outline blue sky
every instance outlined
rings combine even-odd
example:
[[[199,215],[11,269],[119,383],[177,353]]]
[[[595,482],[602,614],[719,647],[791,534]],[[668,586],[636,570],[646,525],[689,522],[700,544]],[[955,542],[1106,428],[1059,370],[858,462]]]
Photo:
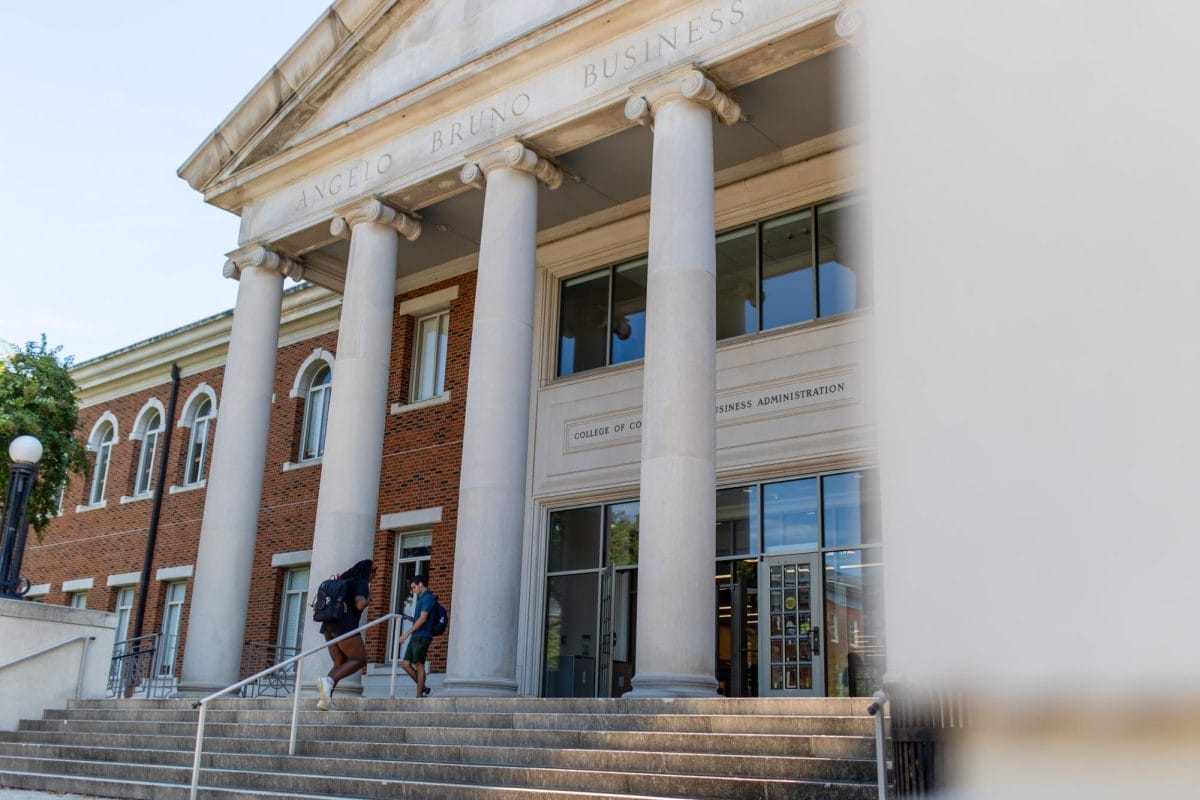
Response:
[[[237,247],[238,218],[209,205],[176,174],[178,167],[328,6],[331,0],[212,0],[170,3],[138,2],[20,3],[6,8],[0,67],[4,124],[0,126],[0,227],[6,251],[0,267],[0,339],[18,343],[44,334],[80,362],[233,307],[237,284],[220,276],[225,253]]]

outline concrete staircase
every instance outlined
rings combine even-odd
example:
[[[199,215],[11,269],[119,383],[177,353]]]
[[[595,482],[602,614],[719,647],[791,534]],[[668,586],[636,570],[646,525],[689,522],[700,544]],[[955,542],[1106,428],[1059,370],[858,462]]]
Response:
[[[312,700],[303,700],[296,756],[287,756],[290,699],[217,700],[208,711],[199,797],[222,800],[278,798],[402,798],[414,800],[557,800],[659,798],[867,800],[876,797],[872,722],[863,699],[507,699],[463,698],[376,700],[335,696],[338,711],[316,712]],[[0,733],[0,786],[123,798],[175,799],[188,797],[197,714],[186,700],[79,700],[65,710],[48,711],[42,720],[23,720],[18,731]]]

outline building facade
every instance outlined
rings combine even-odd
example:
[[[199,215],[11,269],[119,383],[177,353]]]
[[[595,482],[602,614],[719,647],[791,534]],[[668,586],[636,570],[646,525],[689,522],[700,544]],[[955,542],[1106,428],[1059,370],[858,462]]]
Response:
[[[240,283],[235,310],[78,366],[91,472],[65,489],[64,514],[26,555],[26,569],[46,601],[133,612],[165,433],[173,432],[143,630],[163,632],[160,672],[186,693],[217,690],[296,647],[320,641],[304,605],[321,579],[365,557],[378,563],[370,616],[404,608],[409,576],[422,573],[451,613],[450,633],[432,649],[437,691],[455,695],[638,696],[866,695],[878,688],[886,661],[872,358],[873,322],[858,9],[840,2],[750,0],[484,3],[337,1],[181,167],[180,174],[210,202],[241,216],[241,232],[223,272]],[[391,631],[369,638],[372,669],[387,662]],[[170,363],[183,370],[175,416],[168,420]]]

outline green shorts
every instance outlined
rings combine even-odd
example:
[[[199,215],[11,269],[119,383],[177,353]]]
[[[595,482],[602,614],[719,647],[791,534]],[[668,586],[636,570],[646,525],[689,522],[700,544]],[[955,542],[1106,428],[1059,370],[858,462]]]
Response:
[[[423,637],[413,636],[409,638],[406,650],[402,660],[411,664],[424,663],[426,660],[427,652],[431,642],[431,637]]]

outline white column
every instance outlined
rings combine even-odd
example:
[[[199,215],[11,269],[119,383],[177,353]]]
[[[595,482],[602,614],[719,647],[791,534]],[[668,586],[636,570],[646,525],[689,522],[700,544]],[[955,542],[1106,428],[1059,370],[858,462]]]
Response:
[[[255,243],[229,254],[223,274],[240,280],[222,385],[198,551],[180,690],[189,694],[202,694],[227,686],[238,681],[265,463],[280,319],[284,275],[300,280],[302,266]]]
[[[627,103],[626,115],[641,122],[653,118],[654,132],[643,391],[636,672],[630,696],[715,696],[715,407],[716,403],[714,194],[712,116],[714,109],[726,125],[737,121],[741,109],[698,70],[690,69],[654,86]]]
[[[397,260],[400,235],[412,241],[420,234],[420,223],[375,197],[338,210],[330,230],[336,235],[351,238],[342,305],[313,542],[309,597],[315,597],[317,587],[323,579],[374,555],[383,439],[388,410],[387,388],[391,350]],[[328,671],[330,660],[323,656],[305,659],[302,674],[306,681]],[[306,613],[303,640],[306,649],[322,641],[319,626]],[[357,683],[357,675],[342,682],[346,689]],[[371,610],[372,617],[382,614],[378,603]]]
[[[468,381],[453,588],[454,621],[449,643],[446,694],[462,696],[500,696],[516,694],[516,650],[525,490],[532,349],[538,180],[555,189],[562,181],[560,170],[517,141],[472,159],[462,171],[463,182],[486,186]]]

